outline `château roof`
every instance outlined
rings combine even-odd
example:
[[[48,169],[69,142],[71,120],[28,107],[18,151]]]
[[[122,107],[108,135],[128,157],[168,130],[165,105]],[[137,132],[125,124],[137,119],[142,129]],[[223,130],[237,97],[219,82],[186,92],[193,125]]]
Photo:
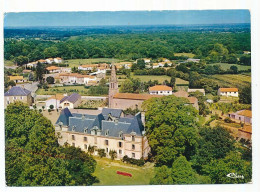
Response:
[[[164,85],[156,85],[151,87],[150,86],[149,91],[172,91],[172,88],[168,86]]]
[[[18,86],[15,86],[11,88],[11,89],[4,93],[4,96],[26,96],[32,93],[28,90]]]

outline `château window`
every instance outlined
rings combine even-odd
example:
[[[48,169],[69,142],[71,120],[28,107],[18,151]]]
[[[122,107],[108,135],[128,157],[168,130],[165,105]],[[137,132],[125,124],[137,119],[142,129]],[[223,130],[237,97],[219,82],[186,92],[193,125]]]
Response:
[[[75,126],[73,126],[72,129],[73,133],[75,130]]]
[[[88,129],[89,128],[85,128],[84,131],[84,133],[87,133]]]
[[[72,140],[75,140],[75,135],[72,135]]]
[[[72,146],[75,147],[75,143],[72,143]]]
[[[105,135],[106,136],[110,135],[109,134],[109,130],[106,130]]]
[[[84,141],[87,142],[87,137],[84,137]]]
[[[86,150],[88,148],[87,144],[85,144],[84,147]]]
[[[95,136],[94,140],[94,144],[97,144],[97,138]]]
[[[135,150],[135,146],[136,145],[132,144],[132,150]]]
[[[135,158],[135,153],[132,153],[132,158]]]
[[[109,145],[109,141],[107,140],[105,140],[105,145]]]
[[[135,136],[132,136],[132,141],[135,141]]]
[[[108,148],[106,148],[106,152],[108,153]]]
[[[122,142],[119,142],[119,146],[121,149],[122,145]]]
[[[119,154],[122,154],[122,150],[119,150]]]

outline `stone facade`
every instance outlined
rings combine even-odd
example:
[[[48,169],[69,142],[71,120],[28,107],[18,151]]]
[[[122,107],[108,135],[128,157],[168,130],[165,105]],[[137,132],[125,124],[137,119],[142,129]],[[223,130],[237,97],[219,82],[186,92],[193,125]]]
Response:
[[[114,95],[117,93],[119,93],[118,84],[117,80],[116,73],[115,65],[113,63],[112,65],[111,76],[109,86],[109,108],[116,108],[112,106],[114,106],[113,99]]]

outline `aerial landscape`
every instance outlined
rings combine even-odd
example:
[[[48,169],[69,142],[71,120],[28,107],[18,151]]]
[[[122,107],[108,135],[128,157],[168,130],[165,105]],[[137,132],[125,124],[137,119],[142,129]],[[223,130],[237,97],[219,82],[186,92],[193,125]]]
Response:
[[[227,11],[203,11],[129,12],[129,16],[136,15],[139,21],[132,20],[125,12],[75,13],[8,13],[5,18],[4,35],[4,98],[5,132],[5,173],[7,186],[73,186],[106,185],[172,185],[195,184],[252,184],[252,113],[251,90],[251,35],[250,14],[248,10]],[[84,24],[84,15],[93,20]],[[196,18],[194,22],[187,22],[192,17]],[[222,15],[219,20],[214,19],[218,14]],[[179,18],[178,23],[168,22]],[[205,20],[205,14],[210,16]],[[102,15],[108,19],[102,20]],[[152,20],[157,23],[148,22]]]

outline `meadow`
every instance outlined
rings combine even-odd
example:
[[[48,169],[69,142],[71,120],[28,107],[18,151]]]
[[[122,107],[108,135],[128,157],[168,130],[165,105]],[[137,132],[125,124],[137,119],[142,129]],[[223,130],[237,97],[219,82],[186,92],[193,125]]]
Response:
[[[247,86],[251,84],[251,76],[239,74],[226,74],[222,75],[215,75],[207,76],[207,77],[212,79],[216,82],[222,87],[234,87],[241,88],[245,86]]]
[[[174,53],[174,56],[185,56],[191,58],[192,58],[196,55],[195,54],[191,53]]]
[[[154,167],[152,163],[146,163],[143,167],[139,167],[134,165],[128,164],[126,164],[121,161],[116,160],[112,161],[111,159],[95,157],[96,162],[97,160],[97,165],[95,170],[94,175],[97,176],[100,181],[100,182],[93,185],[148,185],[150,181],[150,180],[154,175]],[[119,175],[116,172],[119,171],[126,172],[132,174],[132,177],[125,176]]]
[[[119,59],[105,58],[94,58],[92,59],[75,59],[65,60],[64,63],[68,64],[69,67],[77,67],[84,64],[90,64],[101,63],[105,63],[120,62],[120,60]]]
[[[36,93],[38,95],[47,95],[62,94],[66,93],[71,94],[74,92],[79,93],[81,95],[87,95],[88,91],[89,90],[83,87],[85,86],[64,86],[62,87],[58,87],[48,88],[47,90],[43,89],[42,88],[37,90]]]
[[[251,66],[241,65],[235,64],[221,63],[216,63],[212,64],[207,64],[210,65],[220,65],[222,68],[223,69],[225,70],[230,69],[231,66],[235,66],[239,69],[237,70],[246,70],[251,69]]]

